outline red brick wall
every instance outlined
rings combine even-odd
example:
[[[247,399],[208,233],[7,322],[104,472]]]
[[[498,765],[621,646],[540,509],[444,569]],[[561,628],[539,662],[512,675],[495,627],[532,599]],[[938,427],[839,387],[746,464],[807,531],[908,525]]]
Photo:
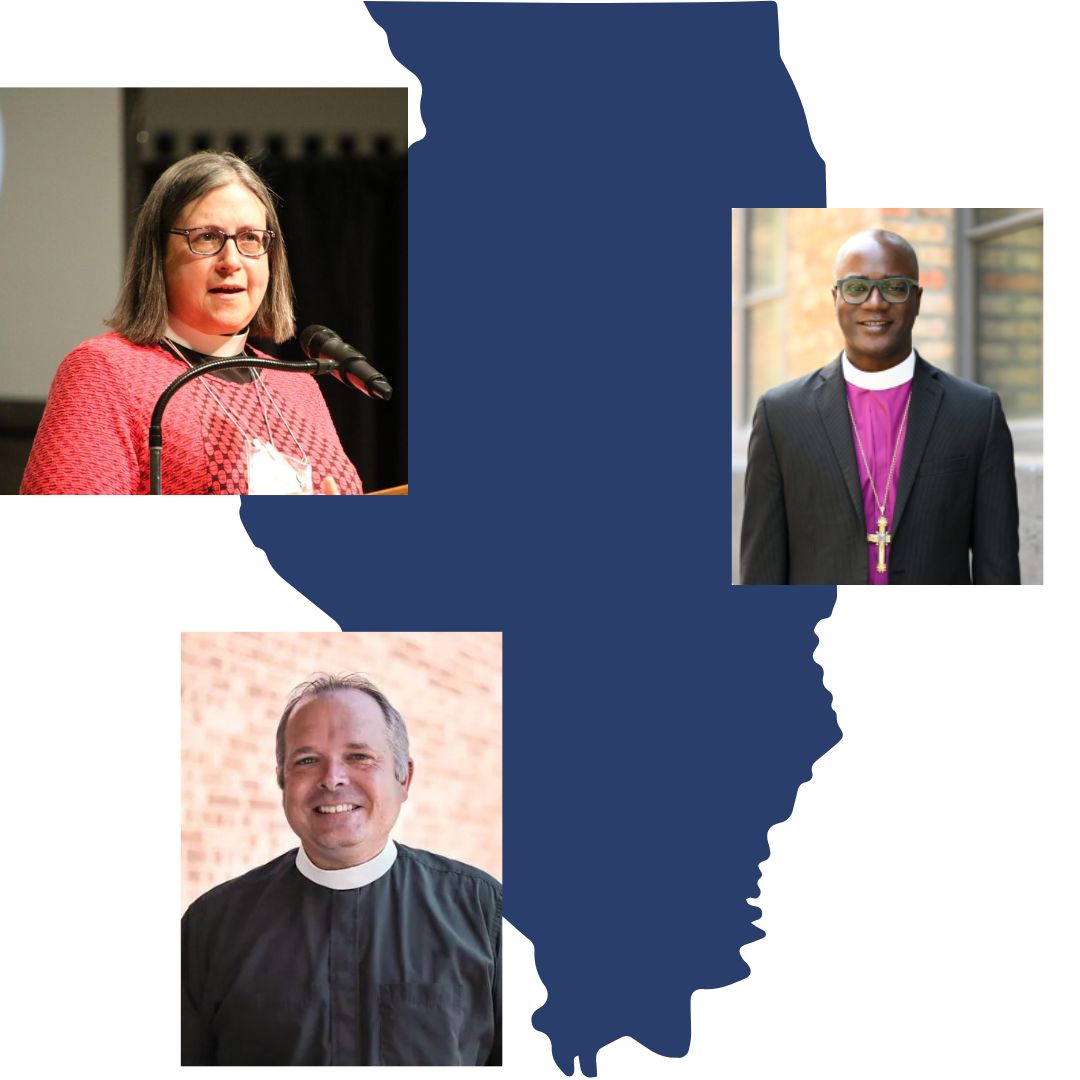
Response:
[[[956,210],[949,208],[921,208],[917,209],[883,209],[881,226],[903,236],[915,248],[919,261],[919,278],[924,290],[920,313],[913,330],[914,345],[929,362],[946,370],[955,370],[955,260],[954,253]]]
[[[290,689],[318,671],[366,673],[406,719],[416,771],[410,795],[394,833],[395,840],[465,861],[501,878],[502,709],[500,633],[335,633],[298,634],[183,634],[181,648],[182,908],[210,887],[274,858],[298,843],[285,821],[275,777],[275,730]]]

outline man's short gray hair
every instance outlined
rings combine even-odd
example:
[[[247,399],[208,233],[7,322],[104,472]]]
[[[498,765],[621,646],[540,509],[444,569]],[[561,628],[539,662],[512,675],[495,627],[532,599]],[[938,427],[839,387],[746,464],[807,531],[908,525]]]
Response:
[[[357,690],[368,695],[378,703],[384,715],[389,741],[393,754],[395,779],[402,783],[407,779],[410,753],[408,734],[403,718],[386,697],[365,675],[357,673],[337,674],[318,673],[293,689],[277,727],[276,742],[277,780],[280,788],[284,788],[284,770],[287,722],[298,704],[305,699],[327,695],[340,690]]]

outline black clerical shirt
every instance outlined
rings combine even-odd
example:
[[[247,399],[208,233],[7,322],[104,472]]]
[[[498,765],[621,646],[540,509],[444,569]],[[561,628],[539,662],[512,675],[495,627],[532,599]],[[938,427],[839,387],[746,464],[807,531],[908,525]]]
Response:
[[[333,889],[307,879],[296,866],[296,850],[204,894],[190,906],[182,921],[182,1065],[501,1065],[500,957],[502,900],[500,884],[481,870],[400,844],[389,871],[359,888]]]

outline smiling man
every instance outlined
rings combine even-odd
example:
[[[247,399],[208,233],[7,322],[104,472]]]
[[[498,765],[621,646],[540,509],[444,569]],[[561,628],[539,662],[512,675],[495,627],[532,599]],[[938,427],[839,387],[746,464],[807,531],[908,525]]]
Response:
[[[997,393],[934,368],[912,349],[912,331],[922,301],[917,254],[902,236],[882,230],[871,230],[849,237],[837,255],[832,296],[846,348],[832,363],[807,376],[766,392],[757,405],[749,442],[741,548],[742,584],[1019,584],[1018,508],[1012,442]]]
[[[182,1064],[289,1065],[501,1065],[500,951],[502,902],[500,885],[486,873],[458,862],[396,844],[389,836],[412,784],[413,768],[404,720],[383,694],[363,676],[320,676],[294,689],[279,724],[276,743],[277,773],[286,818],[302,845],[268,864],[211,890],[192,904],[182,920]]]

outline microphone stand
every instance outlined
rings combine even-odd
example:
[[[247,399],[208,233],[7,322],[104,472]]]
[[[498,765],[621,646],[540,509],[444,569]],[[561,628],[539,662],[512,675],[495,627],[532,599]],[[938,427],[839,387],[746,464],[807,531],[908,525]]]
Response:
[[[152,413],[149,430],[150,480],[150,495],[161,495],[162,421],[165,409],[175,393],[190,381],[210,372],[242,367],[258,368],[318,375],[333,371],[336,366],[333,361],[318,359],[297,362],[253,357],[238,357],[210,361],[185,372],[176,378],[161,394]]]

